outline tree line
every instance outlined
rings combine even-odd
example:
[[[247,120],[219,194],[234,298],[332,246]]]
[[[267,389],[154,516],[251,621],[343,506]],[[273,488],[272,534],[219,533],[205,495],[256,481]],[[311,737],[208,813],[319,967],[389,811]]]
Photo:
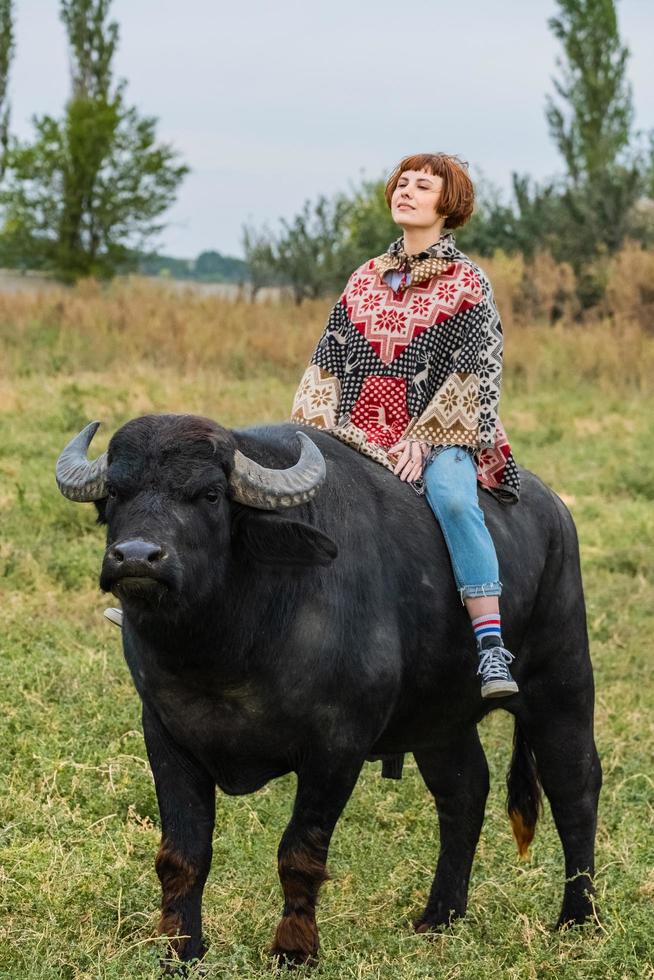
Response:
[[[150,241],[164,226],[164,216],[188,170],[172,146],[157,141],[155,117],[141,115],[127,101],[126,82],[114,78],[113,61],[119,39],[118,25],[110,17],[110,0],[60,0],[60,16],[67,34],[71,67],[71,93],[61,117],[34,116],[34,139],[21,141],[11,137],[8,82],[14,49],[13,0],[0,0],[0,265],[45,270],[68,282],[90,275],[105,279],[131,268],[160,269],[161,263],[143,259]],[[654,133],[635,132],[633,97],[627,74],[629,51],[620,38],[615,0],[557,0],[558,13],[547,22],[561,48],[552,95],[547,97],[545,111],[550,134],[562,157],[563,172],[541,184],[514,172],[508,197],[482,179],[477,180],[477,207],[470,224],[457,231],[457,243],[464,251],[483,256],[522,253],[529,263],[544,251],[573,266],[582,305],[592,307],[603,295],[606,261],[629,238],[646,248],[654,244]],[[289,286],[297,302],[340,290],[351,270],[372,255],[381,253],[398,233],[384,200],[384,180],[365,180],[348,192],[307,201],[295,217],[280,220],[276,228],[245,226],[242,241],[252,291],[271,284]],[[223,274],[226,258],[209,252],[200,263],[207,277]],[[237,275],[237,266],[231,264],[228,278]],[[169,259],[170,275],[179,266]]]

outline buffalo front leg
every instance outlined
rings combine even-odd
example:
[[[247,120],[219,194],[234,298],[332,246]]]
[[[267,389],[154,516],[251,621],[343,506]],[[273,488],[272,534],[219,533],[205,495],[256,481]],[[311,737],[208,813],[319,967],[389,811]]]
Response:
[[[298,774],[298,784],[292,817],[281,839],[278,851],[278,870],[284,897],[283,915],[278,925],[270,952],[286,965],[293,966],[316,962],[319,946],[319,938],[315,915],[316,904],[320,887],[329,876],[326,867],[328,849],[334,828],[352,792],[364,760],[346,760],[341,769],[335,772],[333,763],[327,768],[316,761],[307,764]]]
[[[143,706],[143,726],[147,751],[154,778],[162,825],[161,843],[154,864],[163,889],[158,934],[168,936],[171,953],[178,960],[184,962],[203,956],[205,949],[202,942],[201,913],[202,894],[211,863],[212,851],[212,837],[215,815],[215,784],[209,775],[172,740],[153,712]]]
[[[465,915],[471,868],[483,821],[489,786],[488,766],[477,732],[474,728],[446,746],[416,751],[414,755],[421,774],[435,801],[438,817],[440,837],[440,853],[427,905],[415,925],[416,932],[426,932],[448,924],[455,918]]]

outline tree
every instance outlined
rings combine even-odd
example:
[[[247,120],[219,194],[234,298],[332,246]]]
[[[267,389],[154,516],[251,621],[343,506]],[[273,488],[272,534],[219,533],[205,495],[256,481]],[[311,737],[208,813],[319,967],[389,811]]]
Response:
[[[274,238],[271,232],[266,228],[259,230],[249,226],[244,226],[242,234],[242,241],[248,275],[250,283],[250,297],[253,301],[261,288],[285,281],[283,276],[280,276],[274,245]]]
[[[8,99],[8,84],[9,72],[14,50],[14,42],[12,12],[12,0],[0,0],[0,181],[4,175],[6,155],[8,143],[9,121],[10,113]]]
[[[393,220],[385,198],[385,180],[363,181],[359,188],[355,188],[347,218],[347,241],[352,257],[352,268],[356,267],[372,256],[380,254],[386,250],[389,244],[401,234],[401,230]]]
[[[564,104],[557,104],[551,97],[547,97],[546,114],[552,136],[564,158],[572,184],[580,184],[601,174],[608,164],[614,165],[629,145],[633,116],[632,93],[626,77],[626,66],[629,56],[628,48],[620,41],[614,0],[558,0],[561,16],[550,18],[548,23],[554,35],[563,45],[566,61],[558,57],[557,64],[562,74],[561,81],[554,79],[555,89]]]
[[[628,232],[633,208],[642,190],[640,166],[630,150],[634,114],[631,89],[625,73],[630,52],[620,39],[614,0],[558,0],[560,15],[549,20],[549,26],[562,45],[565,58],[556,60],[562,76],[554,84],[559,101],[547,98],[546,115],[551,134],[566,164],[567,176],[561,200],[572,226],[567,235],[572,252],[571,258],[578,271],[599,255],[619,249]]]
[[[347,220],[351,210],[351,202],[343,195],[337,195],[331,199],[322,196],[313,204],[306,200],[301,212],[290,222],[281,219],[282,232],[275,241],[273,252],[278,275],[283,276],[291,285],[295,299],[298,304],[305,298],[314,298],[341,290],[353,268],[352,250],[349,246]]]
[[[352,210],[352,202],[345,195],[339,194],[330,199],[322,195],[315,203],[306,200],[300,213],[290,220],[280,219],[280,230],[276,234],[266,228],[259,230],[246,226],[243,230],[243,244],[254,296],[263,285],[290,285],[295,301],[299,304],[306,298],[316,298],[342,289],[355,264],[355,250],[349,236],[348,220]]]
[[[207,250],[199,254],[194,263],[193,272],[193,278],[211,282],[243,282],[245,267],[242,260],[224,255],[214,250]]]
[[[66,282],[88,275],[106,278],[136,263],[136,254],[163,226],[159,218],[174,200],[177,187],[188,170],[170,146],[156,143],[156,118],[142,117],[124,101],[125,83],[114,84],[111,66],[118,42],[118,24],[107,21],[110,0],[63,0],[61,14],[70,41],[72,93],[61,121],[48,116],[34,118],[35,142],[11,144],[6,155],[9,186],[0,196],[5,211],[4,248],[13,263],[51,270]]]
[[[562,201],[563,191],[560,180],[550,181],[540,185],[527,176],[512,173],[512,186],[515,218],[512,232],[515,250],[522,253],[528,261],[532,260],[538,251],[550,251],[557,259],[564,260],[569,257],[566,235],[569,223]]]
[[[73,97],[81,96],[90,99],[109,100],[112,81],[111,63],[117,47],[119,34],[117,22],[107,22],[111,0],[61,0],[61,18],[67,30],[73,59],[71,65]]]
[[[467,252],[483,256],[492,256],[498,249],[509,254],[518,250],[516,231],[516,216],[510,204],[504,203],[500,190],[480,176],[475,182],[475,208],[471,220],[461,228],[454,230],[458,247]]]

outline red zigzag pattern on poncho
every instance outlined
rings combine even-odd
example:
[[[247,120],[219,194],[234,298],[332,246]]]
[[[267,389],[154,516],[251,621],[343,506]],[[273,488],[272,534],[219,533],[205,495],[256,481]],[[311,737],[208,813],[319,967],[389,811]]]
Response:
[[[467,263],[455,262],[437,280],[435,286],[429,281],[412,287],[411,291],[393,294],[379,277],[372,260],[363,271],[359,271],[348,285],[345,298],[347,314],[354,327],[371,345],[383,363],[388,364],[401,354],[413,339],[431,327],[483,301],[483,290],[475,271]]]

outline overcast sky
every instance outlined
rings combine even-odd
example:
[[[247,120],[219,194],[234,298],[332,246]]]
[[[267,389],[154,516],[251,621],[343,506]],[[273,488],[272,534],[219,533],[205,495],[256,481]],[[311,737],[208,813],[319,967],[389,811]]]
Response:
[[[271,222],[294,215],[306,198],[345,189],[361,176],[384,176],[405,153],[437,150],[458,153],[498,186],[508,189],[513,169],[541,178],[560,172],[561,164],[549,138],[543,110],[559,50],[546,25],[557,5],[549,0],[504,0],[498,5],[482,0],[414,0],[408,3],[386,0],[233,0],[114,0],[112,10],[121,34],[115,73],[128,81],[127,98],[143,112],[159,117],[159,137],[175,145],[190,168],[159,244],[168,255],[193,256],[208,248],[239,256],[242,224]],[[17,44],[11,79],[12,131],[23,138],[31,134],[30,119],[34,113],[59,114],[70,89],[65,31],[58,19],[59,0],[15,0]],[[622,36],[632,51],[628,72],[633,85],[637,127],[654,128],[654,3],[650,0],[622,0],[618,8]]]

